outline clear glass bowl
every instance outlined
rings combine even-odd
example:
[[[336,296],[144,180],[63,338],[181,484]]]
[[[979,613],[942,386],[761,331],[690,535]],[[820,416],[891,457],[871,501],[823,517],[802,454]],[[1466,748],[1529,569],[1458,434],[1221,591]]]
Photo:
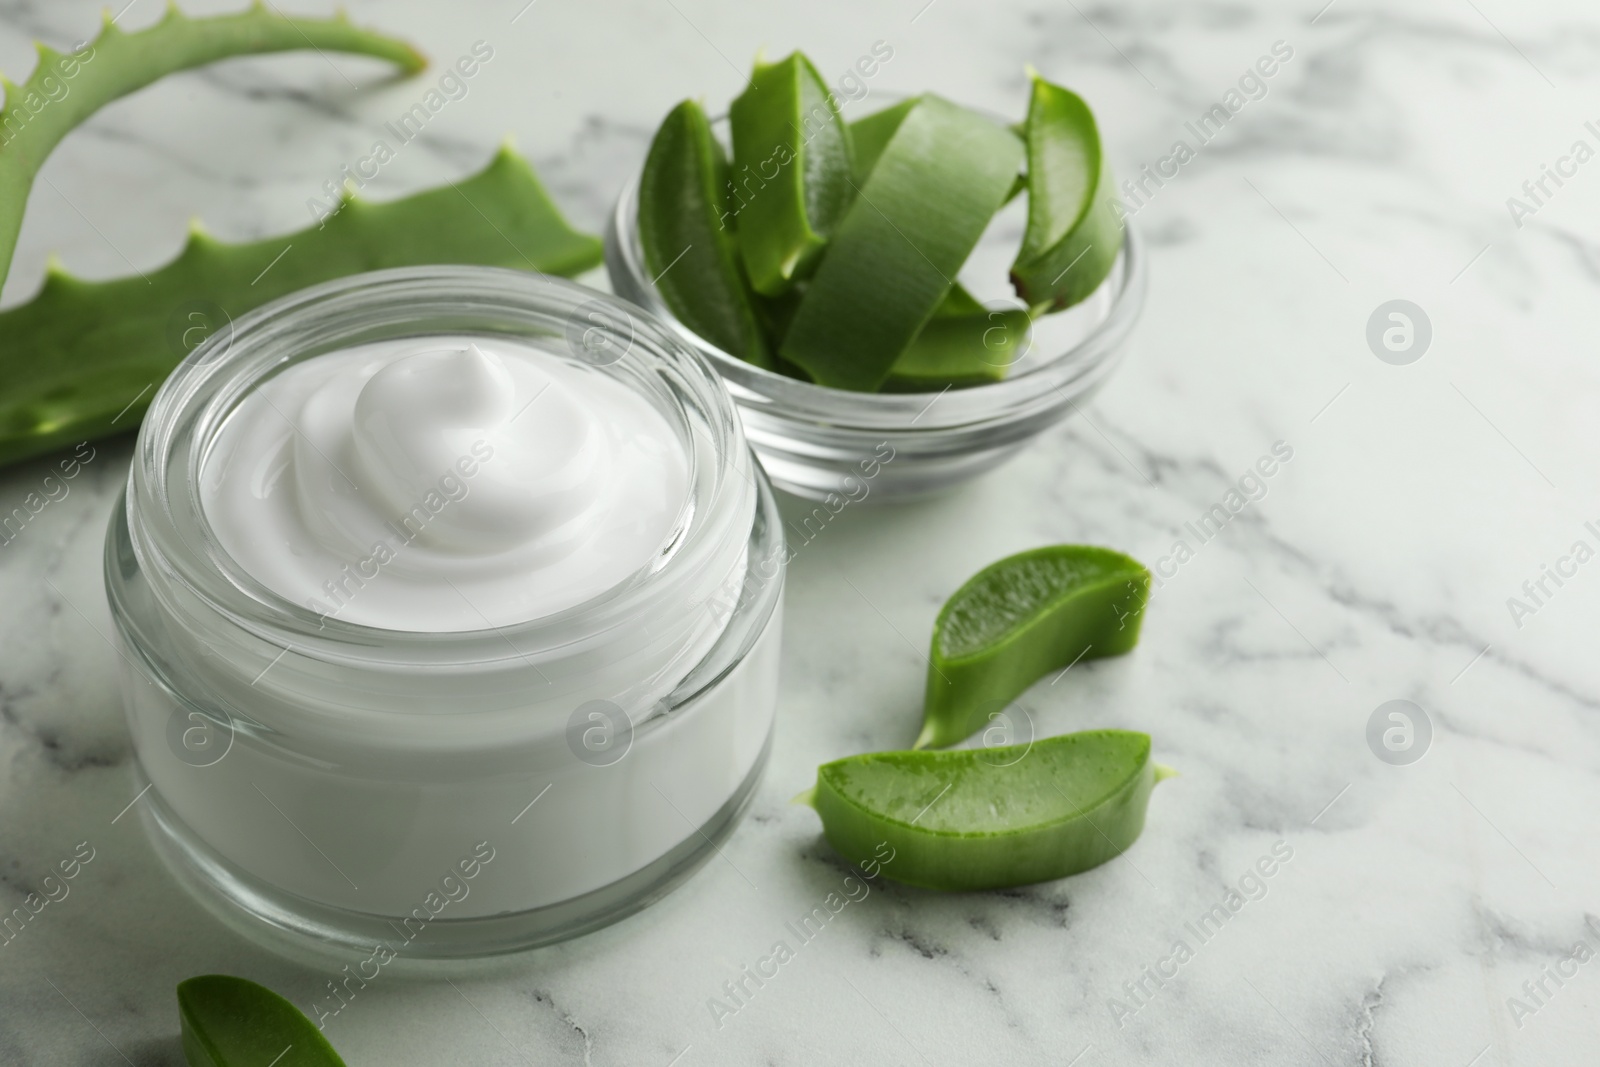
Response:
[[[722,377],[741,414],[747,437],[775,486],[802,497],[824,501],[831,494],[860,500],[865,484],[872,498],[891,499],[937,491],[979,475],[1005,461],[1091,396],[1117,364],[1144,302],[1145,278],[1142,245],[1133,227],[1126,228],[1124,248],[1107,280],[1083,304],[1035,320],[1027,348],[1002,382],[935,393],[879,394],[838,390],[790,378],[752,365],[699,337],[671,313],[646,269],[637,224],[638,178],[622,192],[607,226],[605,258],[613,290],[669,324],[709,360]],[[991,308],[1004,299],[1008,268],[1020,241],[1026,206],[1020,197],[997,216],[962,269],[960,281]]]

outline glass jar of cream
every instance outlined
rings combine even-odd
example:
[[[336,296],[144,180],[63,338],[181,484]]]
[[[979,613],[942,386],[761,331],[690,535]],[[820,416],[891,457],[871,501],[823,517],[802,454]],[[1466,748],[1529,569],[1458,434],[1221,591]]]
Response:
[[[127,711],[139,768],[151,785],[140,804],[163,859],[215,912],[245,928],[376,960],[494,955],[576,935],[637,910],[682,881],[731,832],[755,790],[770,747],[777,686],[784,548],[774,501],[726,393],[702,358],[637,308],[567,282],[506,270],[432,266],[357,276],[300,292],[259,310],[204,343],[160,388],[141,431],[125,497],[108,531],[105,580],[121,646]]]

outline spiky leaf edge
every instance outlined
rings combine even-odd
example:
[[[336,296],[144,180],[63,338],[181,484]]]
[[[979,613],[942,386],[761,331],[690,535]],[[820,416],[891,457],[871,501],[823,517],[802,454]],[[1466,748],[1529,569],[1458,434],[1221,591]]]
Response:
[[[72,277],[53,262],[40,293],[27,303],[0,313],[0,383],[0,466],[57,448],[136,428],[159,383],[185,353],[171,348],[165,333],[172,309],[201,300],[232,319],[287,292],[363,270],[442,263],[467,263],[573,276],[598,265],[603,257],[600,240],[570,227],[527,163],[505,143],[488,165],[474,176],[397,200],[374,204],[346,190],[340,208],[322,223],[294,233],[241,244],[222,243],[195,226],[178,257],[144,275],[93,282]]]
[[[70,55],[79,66],[66,94],[52,100],[45,80],[60,77],[67,54],[37,43],[38,64],[21,86],[1,77],[6,102],[0,109],[0,286],[8,275],[28,197],[40,167],[65,135],[105,105],[171,74],[234,56],[305,49],[329,50],[368,55],[396,63],[407,75],[424,69],[427,60],[407,43],[353,26],[342,12],[330,20],[281,16],[257,0],[243,13],[198,19],[185,16],[173,3],[157,24],[130,34],[119,29],[108,9],[98,37]],[[28,106],[30,100],[40,103],[36,110]]]

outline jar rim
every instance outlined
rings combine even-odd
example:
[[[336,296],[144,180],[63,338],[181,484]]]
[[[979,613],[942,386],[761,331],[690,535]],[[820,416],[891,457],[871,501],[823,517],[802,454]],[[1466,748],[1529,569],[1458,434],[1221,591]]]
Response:
[[[575,624],[595,638],[682,586],[684,567],[692,569],[731,537],[744,544],[756,497],[749,453],[731,401],[703,356],[636,306],[593,289],[542,274],[493,267],[442,265],[399,268],[348,276],[291,293],[243,316],[199,345],[159,388],[140,431],[129,479],[127,508],[132,545],[148,573],[169,575],[206,610],[262,638],[296,646],[296,651],[346,656],[354,649],[399,652],[424,667],[426,648],[449,660],[504,660],[572,645]],[[572,357],[620,377],[647,379],[657,387],[657,400],[686,447],[690,491],[668,537],[648,562],[606,590],[560,612],[506,625],[454,631],[395,630],[322,614],[264,585],[224,549],[201,505],[198,479],[222,425],[243,397],[289,365],[370,340],[451,332],[495,335],[526,341],[539,337],[554,355],[562,337]],[[573,324],[582,322],[584,343],[599,330],[607,361],[587,359],[573,340]],[[406,328],[428,321],[455,323],[407,332]]]

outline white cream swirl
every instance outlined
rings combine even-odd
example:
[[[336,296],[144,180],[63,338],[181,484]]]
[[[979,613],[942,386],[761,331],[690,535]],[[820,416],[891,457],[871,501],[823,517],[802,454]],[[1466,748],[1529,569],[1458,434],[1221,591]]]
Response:
[[[688,461],[672,425],[645,396],[597,369],[499,338],[432,337],[374,343],[321,355],[288,368],[246,397],[229,417],[203,467],[201,505],[224,550],[261,584],[325,615],[388,629],[429,632],[484,629],[545,617],[591,599],[646,565],[668,540],[688,498]]]

